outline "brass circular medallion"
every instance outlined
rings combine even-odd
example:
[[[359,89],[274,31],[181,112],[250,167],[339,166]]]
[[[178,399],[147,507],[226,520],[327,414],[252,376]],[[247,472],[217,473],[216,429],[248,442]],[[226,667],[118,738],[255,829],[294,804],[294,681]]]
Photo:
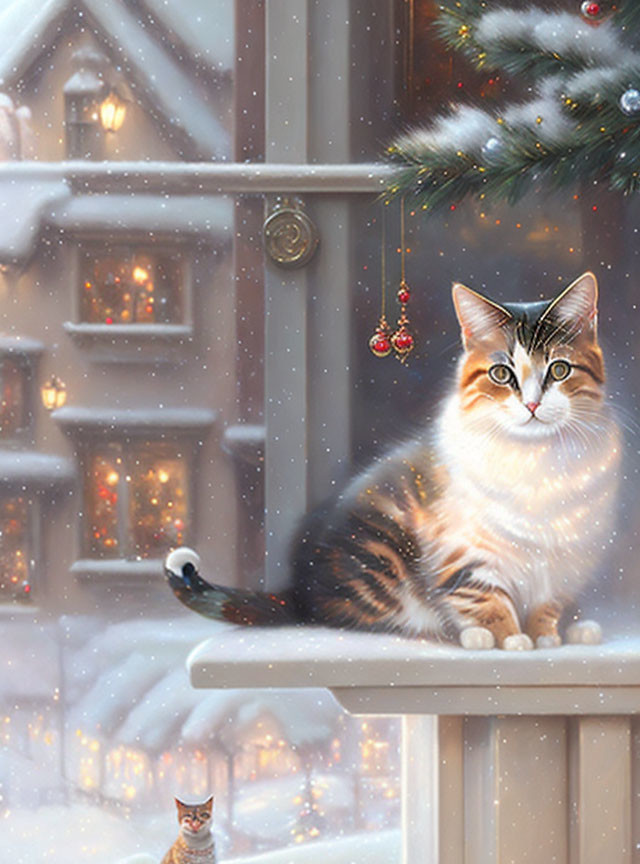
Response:
[[[270,258],[282,268],[297,268],[305,266],[312,258],[317,248],[319,241],[318,232],[313,222],[303,211],[286,208],[276,210],[267,218],[264,224],[264,235],[265,247]]]

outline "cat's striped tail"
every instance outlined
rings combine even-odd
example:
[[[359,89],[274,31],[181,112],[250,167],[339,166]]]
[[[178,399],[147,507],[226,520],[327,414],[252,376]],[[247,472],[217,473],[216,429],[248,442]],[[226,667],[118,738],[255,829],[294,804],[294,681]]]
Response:
[[[296,623],[300,620],[292,592],[288,591],[273,593],[225,587],[208,583],[199,575],[200,559],[196,552],[186,547],[181,547],[169,553],[165,560],[164,569],[170,587],[177,598],[186,606],[204,617],[246,625],[282,625]]]

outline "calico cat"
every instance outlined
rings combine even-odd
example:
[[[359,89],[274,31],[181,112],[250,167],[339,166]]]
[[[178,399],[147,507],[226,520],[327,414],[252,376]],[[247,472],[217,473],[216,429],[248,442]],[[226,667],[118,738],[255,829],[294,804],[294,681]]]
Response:
[[[211,832],[211,825],[213,801],[213,795],[203,803],[186,804],[176,798],[176,803],[180,828],[177,838],[162,860],[161,864],[215,864],[216,860],[214,842]]]
[[[588,271],[550,301],[499,304],[458,283],[453,286],[453,301],[461,329],[463,348],[455,383],[435,422],[413,440],[393,450],[353,480],[337,501],[303,525],[293,554],[293,588],[278,595],[213,586],[200,577],[196,553],[183,547],[170,553],[164,566],[170,586],[180,601],[205,616],[246,624],[272,624],[302,621],[332,626],[450,638],[469,648],[527,649],[560,645],[560,617],[588,582],[612,533],[621,442],[619,431],[605,401],[605,370],[597,333],[597,281]],[[572,641],[597,641],[597,625],[573,628]]]

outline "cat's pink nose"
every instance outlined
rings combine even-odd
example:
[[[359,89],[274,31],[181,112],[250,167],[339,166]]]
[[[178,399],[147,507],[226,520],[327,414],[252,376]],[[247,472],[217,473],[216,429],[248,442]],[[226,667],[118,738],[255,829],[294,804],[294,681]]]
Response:
[[[534,415],[536,410],[539,406],[540,402],[531,401],[531,402],[526,403],[526,407],[530,410],[531,414]]]

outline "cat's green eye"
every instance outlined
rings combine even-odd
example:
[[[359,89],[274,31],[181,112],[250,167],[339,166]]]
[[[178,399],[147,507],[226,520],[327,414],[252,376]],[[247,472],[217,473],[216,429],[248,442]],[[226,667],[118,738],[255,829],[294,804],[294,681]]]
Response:
[[[571,367],[567,361],[559,360],[551,363],[549,370],[549,374],[550,378],[556,381],[560,381],[566,379],[570,373]]]
[[[494,383],[501,385],[507,385],[511,383],[513,377],[513,373],[510,367],[504,364],[497,364],[488,369],[488,375]]]

